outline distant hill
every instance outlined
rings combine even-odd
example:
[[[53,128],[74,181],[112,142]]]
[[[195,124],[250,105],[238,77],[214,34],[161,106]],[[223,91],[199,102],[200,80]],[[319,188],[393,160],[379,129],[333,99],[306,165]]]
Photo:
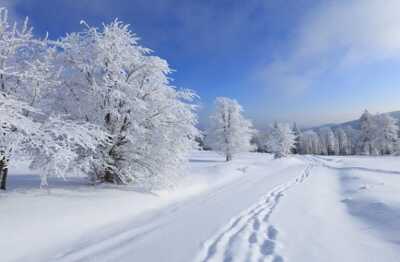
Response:
[[[354,120],[338,124],[327,124],[315,127],[308,129],[309,130],[315,130],[326,127],[331,127],[329,128],[335,129],[340,127],[344,127],[349,126],[355,129],[360,129],[360,122],[357,118],[357,120]],[[387,113],[396,119],[400,121],[400,111],[395,111]]]

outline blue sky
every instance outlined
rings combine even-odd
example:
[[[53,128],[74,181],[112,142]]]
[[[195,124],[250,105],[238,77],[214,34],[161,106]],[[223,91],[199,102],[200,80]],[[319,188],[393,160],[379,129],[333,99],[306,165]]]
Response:
[[[176,71],[173,75],[175,86],[193,89],[201,96],[200,119],[204,122],[216,96],[226,96],[237,99],[246,110],[246,115],[261,127],[273,121],[296,121],[301,125],[314,125],[322,123],[346,121],[359,116],[366,107],[373,112],[382,112],[400,109],[400,17],[397,12],[400,8],[400,0],[387,0],[383,6],[380,0],[347,0],[329,1],[307,0],[249,0],[245,1],[207,0],[84,0],[77,1],[64,0],[0,0],[0,4],[7,5],[15,18],[29,16],[36,34],[44,35],[47,31],[54,40],[70,32],[80,30],[80,19],[97,26],[117,18],[131,25],[131,29],[140,36],[142,45],[153,49],[155,54],[165,58]]]

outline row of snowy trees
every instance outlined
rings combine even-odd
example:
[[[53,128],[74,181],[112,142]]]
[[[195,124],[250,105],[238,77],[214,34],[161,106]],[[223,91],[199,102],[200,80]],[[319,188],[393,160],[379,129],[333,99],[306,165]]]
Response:
[[[243,109],[239,103],[235,100],[223,97],[218,97],[215,102],[215,110],[210,118],[210,126],[206,132],[205,141],[205,145],[216,151],[224,154],[226,158],[226,162],[232,160],[233,155],[238,153],[251,151],[255,150],[257,146],[253,139],[258,133],[253,127],[252,123],[243,116]],[[296,137],[289,125],[280,123],[276,123],[272,131],[266,136],[263,135],[262,146],[268,148],[270,152],[274,153],[276,158],[286,157],[295,149]]]
[[[226,98],[217,98],[215,105],[215,110],[210,119],[211,124],[209,129],[206,133],[205,145],[216,151],[222,152],[226,157],[227,161],[231,160],[233,155],[240,152],[255,150],[274,153],[276,158],[286,157],[290,154],[344,155],[373,155],[396,154],[400,151],[399,128],[395,119],[388,114],[380,114],[372,115],[367,111],[364,112],[359,121],[360,128],[356,129],[350,126],[325,127],[314,130],[307,130],[303,132],[295,125],[292,126],[285,123],[276,123],[266,132],[256,132],[252,127],[251,122],[242,116],[242,107],[234,100]]]
[[[393,154],[398,152],[400,148],[399,139],[399,127],[396,120],[388,114],[380,114],[372,115],[366,110],[359,120],[360,128],[356,129],[349,126],[333,128],[325,127],[315,131],[311,130],[301,133],[299,137],[298,149],[300,154],[344,155],[378,155]]]
[[[169,76],[171,71],[166,61],[151,54],[150,50],[139,45],[137,36],[129,30],[128,26],[117,20],[100,28],[91,27],[82,21],[83,31],[69,34],[55,42],[46,37],[41,39],[34,36],[27,20],[20,26],[9,21],[6,9],[0,9],[0,171],[1,185],[5,190],[8,164],[17,156],[31,159],[31,168],[40,170],[42,175],[42,185],[47,185],[47,175],[62,176],[67,173],[76,172],[86,174],[92,183],[107,182],[119,184],[136,183],[149,188],[169,185],[184,166],[191,150],[195,145],[194,138],[199,134],[195,126],[197,122],[193,101],[197,96],[189,90],[180,90],[171,85]]]
[[[331,155],[374,155],[397,154],[400,150],[399,127],[396,120],[388,114],[380,114],[372,115],[366,110],[359,120],[359,128],[354,128],[350,126],[324,127],[314,130],[307,130],[303,132],[295,125],[291,127],[287,124],[275,124],[273,128],[266,133],[259,136],[256,142],[261,151],[273,152],[278,156],[285,156],[291,153],[304,154]]]

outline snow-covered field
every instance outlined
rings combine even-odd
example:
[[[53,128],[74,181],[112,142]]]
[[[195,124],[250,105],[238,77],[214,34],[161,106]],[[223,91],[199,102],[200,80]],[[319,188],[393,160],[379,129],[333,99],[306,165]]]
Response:
[[[243,154],[229,163],[224,162],[222,157],[211,152],[195,152],[192,157],[187,175],[174,190],[151,193],[145,193],[134,187],[101,186],[96,188],[88,186],[83,179],[73,178],[66,180],[50,179],[50,190],[39,189],[39,178],[26,172],[23,164],[11,169],[8,193],[0,193],[0,261],[141,261],[145,262],[234,261],[312,262],[335,261],[363,262],[368,261],[400,261],[400,157],[329,157],[295,156],[285,159],[274,160],[269,154]]]

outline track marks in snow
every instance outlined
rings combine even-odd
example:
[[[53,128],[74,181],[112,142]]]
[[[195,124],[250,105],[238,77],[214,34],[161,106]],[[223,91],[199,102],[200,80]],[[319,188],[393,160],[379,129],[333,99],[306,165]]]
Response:
[[[196,260],[199,262],[233,262],[237,261],[242,262],[262,262],[266,261],[277,262],[285,262],[284,257],[278,254],[283,245],[278,241],[279,231],[275,226],[269,223],[269,218],[285,193],[289,188],[297,184],[303,183],[308,176],[313,165],[309,164],[301,175],[294,180],[276,187],[265,196],[257,203],[231,220],[231,222],[212,238],[205,242],[201,253]]]
[[[390,170],[377,169],[358,166],[333,166],[329,164],[332,163],[342,163],[343,165],[343,160],[335,160],[327,158],[323,158],[318,156],[314,156],[310,159],[315,161],[314,162],[318,163],[327,168],[335,170],[354,171],[362,171],[374,173],[388,174],[391,175],[400,175],[400,171]]]

